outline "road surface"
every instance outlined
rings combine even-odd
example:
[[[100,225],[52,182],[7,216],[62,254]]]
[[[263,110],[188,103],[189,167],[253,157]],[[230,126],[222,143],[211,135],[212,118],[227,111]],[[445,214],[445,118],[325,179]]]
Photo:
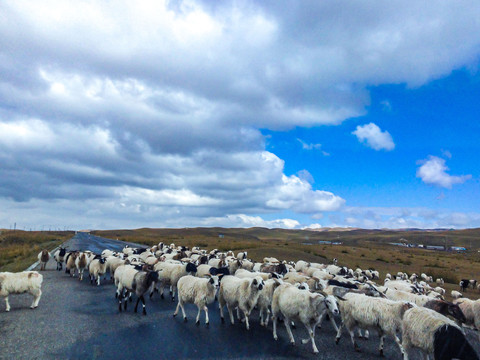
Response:
[[[152,300],[147,299],[147,316],[133,312],[133,305],[129,304],[127,312],[118,313],[118,302],[114,297],[114,286],[109,282],[103,282],[99,287],[90,285],[87,275],[82,283],[55,269],[55,265],[52,260],[44,273],[43,294],[38,309],[30,310],[31,298],[28,294],[10,296],[12,311],[6,314],[4,302],[0,299],[0,359],[196,359],[285,359],[289,358],[312,359],[379,359],[377,334],[372,334],[369,341],[360,341],[361,353],[354,352],[349,338],[344,334],[339,345],[334,344],[335,331],[328,321],[316,335],[316,342],[321,354],[315,356],[311,351],[311,344],[301,345],[301,338],[308,337],[302,325],[293,331],[297,342],[295,346],[290,345],[283,323],[278,325],[279,341],[274,341],[270,323],[267,329],[259,325],[257,311],[251,318],[251,328],[248,332],[243,324],[220,323],[217,302],[209,306],[210,324],[208,328],[204,325],[204,315],[202,314],[200,327],[195,325],[196,307],[190,304],[185,305],[189,321],[185,324],[180,316],[172,317],[176,304],[171,302],[168,296],[163,300],[156,294]],[[65,244],[71,249],[101,252],[105,248],[120,250],[126,243],[79,233]],[[385,359],[401,359],[399,350],[391,339],[385,341]],[[468,337],[480,353],[477,334],[470,332]],[[413,359],[419,359],[418,354],[414,354]]]

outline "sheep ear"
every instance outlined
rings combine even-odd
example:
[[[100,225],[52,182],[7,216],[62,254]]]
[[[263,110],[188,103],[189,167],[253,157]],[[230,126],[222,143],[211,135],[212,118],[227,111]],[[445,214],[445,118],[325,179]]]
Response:
[[[257,283],[257,279],[254,279],[253,281],[253,285],[257,285],[258,281]]]
[[[211,276],[209,282],[210,284],[214,284],[214,280]]]

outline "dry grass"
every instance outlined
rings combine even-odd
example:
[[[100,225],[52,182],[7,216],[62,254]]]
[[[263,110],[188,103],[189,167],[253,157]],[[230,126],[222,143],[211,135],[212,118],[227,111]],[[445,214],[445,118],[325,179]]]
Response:
[[[272,256],[282,260],[295,261],[300,259],[322,263],[331,262],[333,258],[338,258],[339,264],[354,268],[359,267],[363,269],[374,268],[380,272],[382,283],[386,273],[395,274],[399,271],[419,274],[423,272],[436,278],[441,277],[446,281],[445,287],[447,291],[458,290],[458,284],[461,278],[475,279],[480,277],[480,257],[478,251],[480,233],[479,229],[442,232],[422,232],[362,231],[321,233],[309,231],[252,228],[248,229],[198,228],[194,229],[154,229],[120,230],[109,232],[97,232],[102,236],[118,238],[122,240],[138,242],[153,245],[161,241],[168,244],[173,243],[190,247],[197,246],[210,250],[216,248],[221,250],[248,251],[249,257],[256,261],[260,261],[267,256]],[[447,244],[463,245],[475,249],[464,254],[393,246],[387,243],[397,241],[403,237],[414,243],[441,245],[445,240],[448,235]],[[319,240],[343,241],[343,245],[318,245]],[[475,299],[480,297],[478,291],[469,290],[468,296]],[[225,237],[219,239],[219,233]],[[314,245],[305,245],[306,241]]]
[[[60,244],[73,236],[73,232],[29,232],[17,230],[16,231],[8,230],[2,230],[0,236],[0,271],[13,271],[11,272],[23,271],[36,261],[38,253],[45,248],[50,251]]]

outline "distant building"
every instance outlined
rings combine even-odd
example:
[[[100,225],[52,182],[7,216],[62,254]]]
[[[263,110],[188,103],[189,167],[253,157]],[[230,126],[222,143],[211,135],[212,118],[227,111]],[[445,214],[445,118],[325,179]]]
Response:
[[[427,245],[425,248],[429,250],[445,251],[445,247],[443,246],[439,246]]]

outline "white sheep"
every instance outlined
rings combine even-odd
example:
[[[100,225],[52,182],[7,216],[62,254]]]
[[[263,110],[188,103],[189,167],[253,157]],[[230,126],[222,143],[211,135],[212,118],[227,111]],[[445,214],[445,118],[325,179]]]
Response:
[[[253,272],[243,269],[239,269],[235,272],[235,276],[238,278],[254,278],[259,276],[260,277],[265,281],[272,278],[272,273],[266,273],[257,271]]]
[[[196,320],[196,324],[199,324],[201,312],[202,308],[205,312],[205,323],[208,327],[209,323],[208,310],[207,305],[211,303],[215,300],[216,293],[219,286],[219,281],[218,276],[209,276],[202,278],[195,277],[190,275],[186,275],[179,279],[177,284],[178,290],[178,304],[174,313],[173,316],[177,315],[180,307],[185,321],[187,320],[184,308],[184,303],[194,303],[198,308],[198,312]]]
[[[470,326],[474,326],[477,330],[480,329],[480,299],[476,300],[475,301],[467,298],[454,299],[453,303],[458,305],[462,311],[464,315],[466,320],[464,325]],[[480,339],[480,333],[479,336]]]
[[[226,304],[230,317],[231,323],[234,324],[233,309],[237,308],[237,316],[240,321],[240,314],[239,310],[243,311],[247,330],[249,330],[249,320],[248,318],[251,312],[256,305],[259,296],[264,286],[264,280],[260,277],[240,279],[235,276],[227,275],[222,278],[218,297],[221,320],[224,322],[223,308]]]
[[[154,270],[158,272],[159,276],[158,281],[160,288],[159,293],[160,291],[161,298],[163,298],[163,292],[166,285],[170,285],[170,291],[173,302],[175,299],[175,294],[177,290],[177,284],[180,278],[189,274],[193,274],[197,272],[197,268],[193,263],[181,264],[175,264],[164,262],[159,262],[154,266]],[[153,294],[154,289],[152,287],[150,298]]]
[[[41,271],[46,269],[46,265],[48,262],[51,256],[51,254],[47,251],[49,250],[43,249],[38,255],[38,260],[40,264],[40,269]]]
[[[257,300],[257,307],[259,312],[260,320],[260,325],[265,327],[268,325],[270,313],[270,309],[275,289],[283,283],[283,281],[279,279],[270,279],[265,282],[265,288],[261,291],[259,296]]]
[[[404,354],[404,350],[396,333],[401,329],[402,318],[406,310],[415,306],[414,304],[407,302],[399,302],[377,297],[369,297],[362,294],[348,293],[344,295],[346,301],[340,302],[340,310],[342,321],[336,336],[336,342],[338,345],[343,327],[346,327],[350,335],[355,351],[360,351],[354,337],[354,329],[357,327],[361,329],[370,330],[374,329],[378,331],[380,337],[379,352],[383,356],[384,339],[386,334],[392,336],[399,347],[402,354]]]
[[[60,246],[59,249],[56,250],[53,256],[57,264],[56,270],[62,270],[62,266],[65,259],[66,252],[66,248]]]
[[[20,294],[28,292],[34,297],[31,307],[33,309],[37,307],[42,294],[41,287],[43,280],[43,275],[42,275],[35,271],[27,271],[16,273],[6,272],[0,272],[0,296],[4,297],[6,305],[6,312],[10,311],[10,306],[8,298],[10,294]]]
[[[402,345],[404,349],[404,360],[408,360],[408,350],[414,347],[420,349],[424,354],[427,359],[429,355],[433,355],[435,359],[453,359],[478,360],[478,356],[466,339],[464,334],[459,326],[446,317],[432,310],[420,307],[415,307],[406,311],[403,318],[402,331]]]
[[[93,283],[95,279],[98,287],[100,284],[101,276],[105,274],[107,268],[106,259],[102,257],[98,258],[96,258],[92,260],[88,266],[88,270],[90,275],[90,279],[91,283]]]
[[[85,252],[83,253],[79,253],[75,260],[75,264],[77,271],[79,275],[79,280],[82,281],[83,279],[83,275],[84,271],[88,264],[88,258],[86,253]]]
[[[454,299],[458,299],[463,297],[463,294],[458,291],[454,290],[452,290],[451,293],[451,297]]]
[[[140,301],[142,301],[143,311],[143,315],[146,315],[146,309],[144,295],[149,289],[158,279],[158,272],[154,271],[139,271],[131,266],[125,266],[125,267],[120,276],[117,288],[117,292],[119,295],[119,311],[122,312],[122,301],[124,301],[124,311],[127,307],[127,300],[126,302],[127,293],[136,293],[137,299],[134,311],[137,312],[137,308]],[[124,290],[126,291],[124,295]]]
[[[321,321],[324,315],[328,310],[335,315],[339,313],[337,300],[335,296],[317,293],[312,293],[307,290],[302,290],[290,284],[282,284],[274,291],[272,305],[273,338],[278,341],[277,330],[277,319],[281,313],[285,319],[284,321],[291,343],[296,344],[290,327],[291,321],[297,321],[303,323],[309,334],[309,339],[303,339],[301,343],[305,344],[312,340],[312,348],[314,353],[318,353],[314,338],[317,325],[321,325]]]

